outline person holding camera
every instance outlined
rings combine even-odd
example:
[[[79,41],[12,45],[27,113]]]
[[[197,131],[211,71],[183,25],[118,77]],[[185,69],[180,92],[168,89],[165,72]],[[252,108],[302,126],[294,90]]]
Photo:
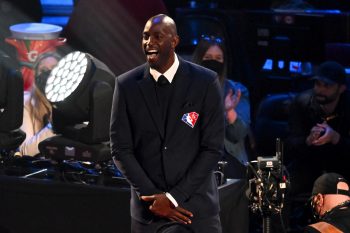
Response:
[[[344,177],[336,173],[326,173],[317,178],[313,187],[311,201],[312,210],[314,214],[319,220],[317,223],[311,224],[307,226],[304,230],[305,233],[333,232],[333,233],[350,232],[350,199],[349,184]]]
[[[326,61],[319,66],[313,78],[314,84],[313,88],[297,95],[291,104],[289,122],[290,134],[286,141],[287,157],[292,162],[288,169],[291,174],[292,193],[297,193],[304,192],[311,186],[313,181],[324,171],[331,171],[338,172],[349,178],[350,170],[346,167],[350,161],[348,154],[350,147],[350,94],[346,86],[346,74],[343,66],[333,61]]]

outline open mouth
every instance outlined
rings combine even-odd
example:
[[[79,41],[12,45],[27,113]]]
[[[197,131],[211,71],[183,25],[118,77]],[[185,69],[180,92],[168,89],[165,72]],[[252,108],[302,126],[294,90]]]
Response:
[[[146,55],[148,59],[149,60],[155,60],[157,58],[158,54],[158,50],[150,49],[152,50],[148,50],[146,51]]]

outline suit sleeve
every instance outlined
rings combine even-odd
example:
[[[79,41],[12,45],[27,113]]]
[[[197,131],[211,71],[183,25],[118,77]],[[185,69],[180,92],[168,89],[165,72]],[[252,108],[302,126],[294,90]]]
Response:
[[[201,113],[200,125],[200,145],[198,154],[184,177],[170,192],[170,193],[177,201],[182,202],[188,199],[205,181],[211,175],[219,160],[221,159],[223,151],[224,133],[224,119],[222,97],[220,93],[220,86],[218,80],[214,79],[208,86]]]
[[[157,193],[161,193],[161,191],[155,187],[155,186],[148,177],[143,169],[135,157],[133,147],[132,132],[127,111],[126,104],[125,95],[122,86],[119,82],[119,80],[117,77],[114,91],[112,109],[111,114],[110,137],[111,147],[111,151],[114,162],[118,168],[122,173],[128,181],[135,189],[138,195],[151,195]]]

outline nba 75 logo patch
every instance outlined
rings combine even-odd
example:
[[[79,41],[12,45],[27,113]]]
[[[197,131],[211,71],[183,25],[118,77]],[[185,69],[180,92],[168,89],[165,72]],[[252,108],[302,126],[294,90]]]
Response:
[[[182,121],[188,125],[192,128],[194,128],[195,125],[199,116],[199,114],[195,112],[191,112],[189,113],[185,113],[182,118]]]

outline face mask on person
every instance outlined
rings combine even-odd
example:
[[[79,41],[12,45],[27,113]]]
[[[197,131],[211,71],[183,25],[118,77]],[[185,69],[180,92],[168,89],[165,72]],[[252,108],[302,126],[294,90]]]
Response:
[[[51,70],[47,70],[45,71],[44,71],[39,75],[35,77],[35,83],[38,89],[43,93],[45,93],[45,88],[47,81],[48,78],[50,74]]]
[[[201,63],[201,65],[209,69],[215,71],[220,77],[223,73],[224,69],[224,63],[220,62],[216,60],[203,60]]]

